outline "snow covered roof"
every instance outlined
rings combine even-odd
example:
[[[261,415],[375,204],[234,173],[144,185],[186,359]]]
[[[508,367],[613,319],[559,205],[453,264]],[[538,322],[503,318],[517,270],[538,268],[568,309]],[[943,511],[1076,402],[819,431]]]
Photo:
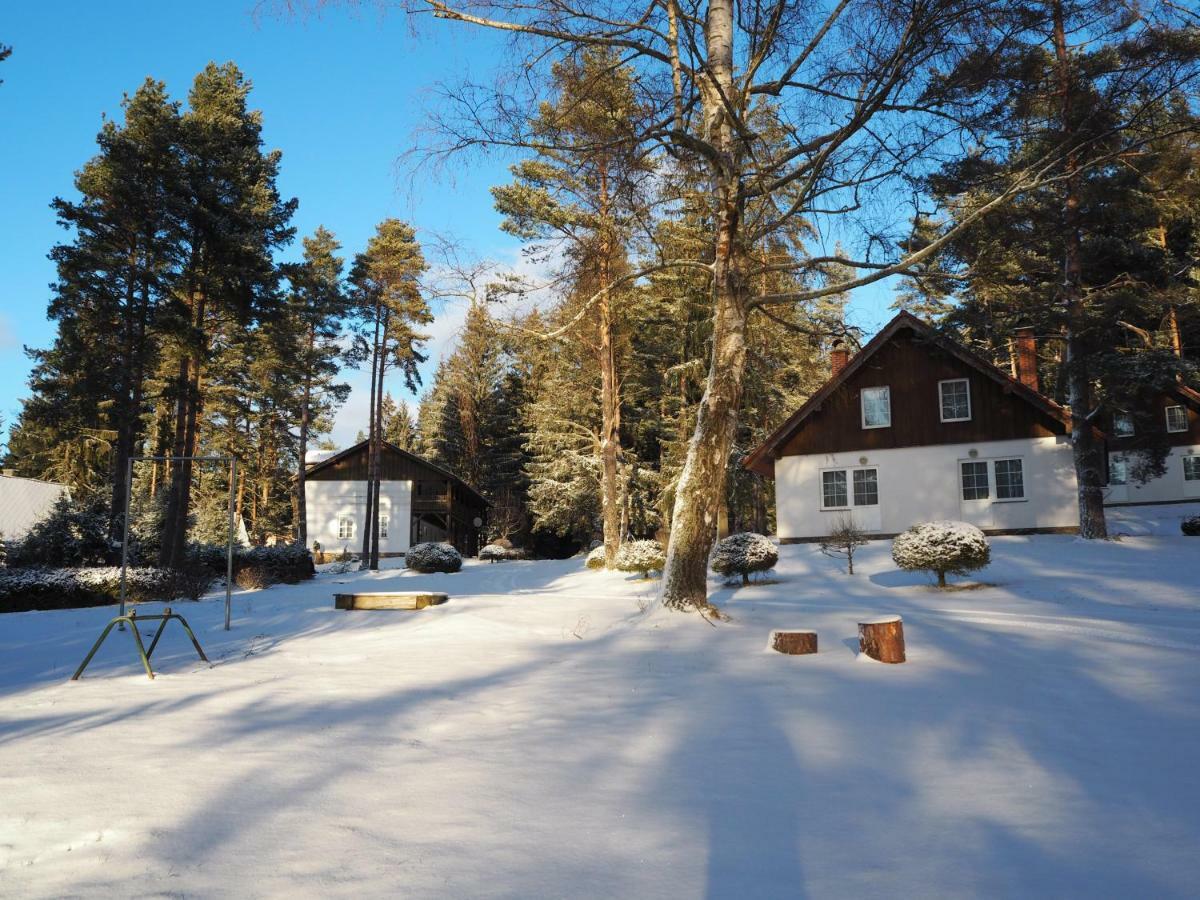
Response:
[[[0,537],[10,540],[23,538],[32,526],[45,517],[59,497],[68,491],[65,485],[33,479],[0,474]]]

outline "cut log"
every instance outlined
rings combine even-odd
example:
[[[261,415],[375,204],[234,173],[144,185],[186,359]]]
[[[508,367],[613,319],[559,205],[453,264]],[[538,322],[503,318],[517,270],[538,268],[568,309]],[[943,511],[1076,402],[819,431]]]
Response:
[[[809,630],[776,630],[771,632],[771,648],[777,652],[792,655],[814,654],[818,652],[818,639],[817,632]]]
[[[368,592],[366,593],[343,593],[335,594],[335,608],[346,610],[378,610],[387,609],[418,610],[434,605],[439,605],[447,602],[448,594],[438,592]]]
[[[906,659],[902,619],[898,616],[890,616],[858,623],[860,648],[861,652],[873,659],[886,663],[903,663]]]

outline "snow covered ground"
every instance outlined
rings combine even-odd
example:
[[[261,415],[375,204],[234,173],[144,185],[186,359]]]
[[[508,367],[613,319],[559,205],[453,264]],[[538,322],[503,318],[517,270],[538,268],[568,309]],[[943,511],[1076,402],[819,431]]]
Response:
[[[181,633],[169,633],[155,655],[157,681],[139,673],[128,636],[114,635],[80,683],[66,681],[112,609],[0,615],[0,896],[810,897],[1195,897],[1200,872],[1200,542],[1154,524],[1177,509],[1119,514],[1139,536],[1095,546],[1065,536],[996,538],[983,587],[936,592],[922,576],[896,571],[883,541],[862,550],[853,578],[810,545],[784,547],[772,584],[718,589],[715,598],[734,618],[718,627],[648,606],[655,584],[583,569],[582,560],[472,564],[453,576],[323,574],[311,583],[235,595],[233,631],[221,631],[221,601],[181,604],[213,662],[200,664]],[[439,589],[452,594],[450,603],[418,612],[334,612],[331,595],[345,584],[360,589]],[[890,667],[856,656],[856,620],[883,612],[903,615],[910,662]],[[821,638],[817,657],[787,657],[764,650],[771,628],[816,628]]]

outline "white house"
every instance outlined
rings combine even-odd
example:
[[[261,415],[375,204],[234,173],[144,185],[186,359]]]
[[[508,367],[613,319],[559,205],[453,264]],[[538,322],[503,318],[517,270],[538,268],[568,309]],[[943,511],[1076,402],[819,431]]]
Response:
[[[778,534],[783,542],[811,540],[826,536],[845,517],[877,535],[894,535],[921,521],[954,519],[972,522],[988,532],[1045,532],[1074,530],[1079,524],[1068,412],[1037,391],[1032,333],[1020,337],[1021,380],[1012,377],[903,311],[851,359],[845,349],[834,348],[831,379],[746,459],[747,468],[775,478]]]
[[[67,487],[61,484],[14,476],[7,474],[0,475],[0,540],[18,540],[24,537],[33,525],[47,516],[57,499],[69,493]]]
[[[1111,506],[1170,503],[1200,500],[1200,393],[1181,384],[1151,400],[1146,408],[1110,417],[1108,432],[1109,476],[1104,503]],[[1165,472],[1160,476],[1141,483],[1135,478],[1139,449],[1149,443],[1165,444],[1169,449],[1165,462]]]
[[[403,555],[411,545],[425,541],[447,541],[465,555],[476,555],[488,505],[481,495],[454,474],[385,441],[381,466],[380,495],[380,555],[387,556]],[[309,465],[306,470],[305,489],[307,538],[310,545],[318,541],[325,552],[361,551],[366,513],[368,445],[365,441]]]

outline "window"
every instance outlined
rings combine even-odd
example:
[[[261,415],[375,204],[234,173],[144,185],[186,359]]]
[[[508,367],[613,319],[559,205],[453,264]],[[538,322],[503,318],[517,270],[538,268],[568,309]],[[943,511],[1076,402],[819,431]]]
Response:
[[[969,381],[965,379],[939,381],[941,416],[941,422],[948,422],[967,421],[971,419],[971,411]]]
[[[381,515],[379,521],[379,534],[380,538],[388,538],[389,515]]]
[[[1128,461],[1126,457],[1118,455],[1114,455],[1109,457],[1109,486],[1116,486],[1126,485],[1128,482]]]
[[[1200,481],[1200,456],[1195,455],[1183,456],[1183,463],[1184,477],[1185,481]]]
[[[1174,433],[1184,432],[1188,430],[1188,421],[1186,412],[1183,406],[1176,405],[1167,407],[1165,411],[1167,432]]]
[[[987,461],[979,462],[961,462],[962,492],[963,500],[976,500],[989,499],[990,495],[988,469]]]
[[[891,424],[890,395],[890,387],[880,387],[864,388],[861,393],[862,425],[863,429],[889,427]]]
[[[1021,459],[1002,459],[994,461],[996,493],[996,500],[1017,500],[1024,499],[1023,470],[1023,464]]]
[[[822,472],[822,507],[826,509],[849,508],[851,498],[854,506],[876,506],[879,502],[877,469],[873,468],[827,470]]]
[[[822,472],[822,507],[827,508],[842,508],[848,506],[847,482],[845,469]]]
[[[1118,413],[1113,417],[1113,433],[1115,437],[1126,437],[1133,436],[1135,432],[1133,420],[1128,414]]]
[[[853,497],[855,506],[871,506],[878,505],[878,484],[877,469],[861,469],[853,471]]]
[[[354,536],[354,521],[353,517],[343,516],[338,518],[338,538],[343,540],[352,539]]]

